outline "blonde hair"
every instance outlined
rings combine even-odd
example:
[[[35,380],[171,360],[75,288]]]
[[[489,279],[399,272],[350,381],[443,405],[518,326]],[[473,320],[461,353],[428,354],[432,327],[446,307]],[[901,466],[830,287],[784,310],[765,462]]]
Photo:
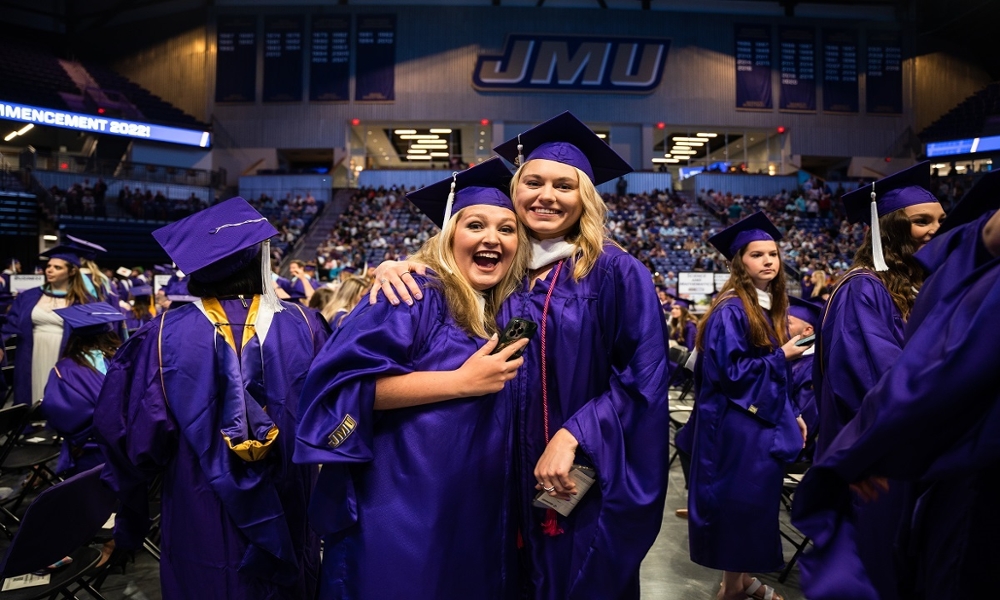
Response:
[[[331,290],[331,297],[321,309],[324,318],[333,326],[337,327],[351,310],[357,305],[364,293],[370,285],[370,281],[365,278],[352,275],[342,281],[339,287],[335,290]],[[331,321],[339,311],[343,313],[335,324]]]
[[[530,252],[526,228],[516,219],[518,246],[509,269],[499,283],[483,293],[476,290],[461,272],[454,257],[454,240],[458,222],[469,206],[454,214],[439,233],[427,240],[411,258],[412,261],[424,263],[433,271],[432,279],[443,292],[449,310],[456,323],[471,335],[486,338],[497,332],[496,315],[503,300],[516,290],[527,269],[528,257]],[[485,297],[485,307],[481,308],[479,297]]]
[[[573,277],[575,281],[579,281],[591,271],[607,243],[615,244],[607,235],[605,224],[607,216],[607,207],[589,177],[578,168],[572,167],[576,173],[578,181],[578,189],[583,207],[582,215],[572,231],[565,236],[566,241],[577,245],[581,250],[574,259]],[[525,167],[530,161],[519,167],[511,181],[511,197],[516,205],[516,190]]]
[[[104,301],[111,288],[108,279],[93,260],[81,257],[81,267],[88,269],[91,279],[98,294],[98,299]]]

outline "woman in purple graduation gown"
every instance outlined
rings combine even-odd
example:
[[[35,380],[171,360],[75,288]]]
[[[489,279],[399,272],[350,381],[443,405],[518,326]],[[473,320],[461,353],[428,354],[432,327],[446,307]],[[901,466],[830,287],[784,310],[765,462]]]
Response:
[[[507,360],[527,343],[523,340],[491,355],[497,343],[496,313],[501,301],[515,288],[525,267],[526,234],[517,221],[505,189],[511,174],[497,158],[457,174],[453,185],[454,203],[448,198],[452,178],[408,194],[408,198],[443,228],[415,256],[434,272],[419,277],[427,295],[422,302],[403,309],[385,303],[359,305],[343,322],[311,368],[302,396],[302,420],[296,445],[295,462],[324,464],[310,510],[312,526],[326,536],[320,597],[380,600],[388,598],[516,598],[516,534],[507,509],[511,482],[505,471],[512,425],[509,407],[498,401],[496,394],[515,374],[523,359]]]
[[[105,477],[121,498],[114,535],[119,549],[141,548],[149,526],[148,484],[156,475],[162,475],[160,579],[163,599],[220,598],[295,600],[314,597],[319,569],[319,538],[307,527],[306,506],[317,475],[316,468],[292,464],[298,400],[307,370],[328,333],[306,308],[279,301],[269,286],[269,242],[278,232],[242,198],[232,198],[153,232],[154,237],[188,277],[188,289],[195,301],[162,314],[142,328],[120,348],[109,368],[94,416],[95,430],[106,459]]]
[[[670,339],[680,345],[689,350],[694,350],[698,324],[697,318],[689,312],[690,303],[686,300],[675,297],[670,312],[669,326],[670,328]]]
[[[524,354],[525,365],[499,395],[515,412],[516,446],[507,458],[512,464],[527,597],[542,599],[595,598],[618,599],[639,598],[639,566],[659,532],[666,490],[669,454],[667,388],[669,377],[666,324],[649,271],[636,259],[605,238],[606,207],[594,186],[632,171],[631,167],[591,130],[569,113],[563,113],[494,149],[510,162],[520,164],[512,185],[515,211],[531,235],[532,259],[528,276],[500,310],[501,324],[516,316],[536,322],[539,332]],[[567,518],[533,504],[535,496],[544,492],[553,498],[567,498],[578,490],[569,473],[575,464],[594,468],[596,481]],[[395,300],[394,283],[402,295],[410,279],[405,266],[387,268],[382,288]]]
[[[63,356],[51,371],[40,409],[49,426],[60,434],[64,439],[56,471],[66,477],[89,469],[105,461],[93,434],[93,416],[99,393],[103,384],[108,365],[121,343],[112,325],[123,320],[125,315],[103,303],[76,304],[56,311],[71,332]]]
[[[871,225],[849,271],[832,291],[817,338],[814,385],[820,417],[815,456],[821,459],[829,445],[857,412],[865,395],[902,352],[905,325],[923,280],[923,269],[913,254],[932,238],[944,219],[944,212],[934,195],[929,192],[929,165],[925,162],[847,194],[843,198],[849,221]],[[893,549],[905,499],[904,485],[894,485],[876,501],[858,503],[856,515],[861,559],[884,600],[899,598],[895,583]]]
[[[783,565],[778,519],[784,465],[793,461],[803,448],[806,430],[790,399],[791,361],[798,359],[806,348],[794,345],[801,336],[790,337],[787,330],[787,297],[778,243],[781,235],[763,213],[756,213],[710,238],[710,242],[730,261],[731,275],[701,322],[697,342],[698,357],[695,364],[696,396],[695,411],[677,444],[688,447],[692,456],[689,483],[689,534],[691,558],[696,563],[724,571],[719,600],[780,597],[747,573],[751,571],[776,571]]]
[[[157,312],[153,302],[153,294],[152,287],[148,285],[135,286],[131,289],[132,303],[125,316],[125,320],[126,330],[131,334],[150,321],[156,316]]]

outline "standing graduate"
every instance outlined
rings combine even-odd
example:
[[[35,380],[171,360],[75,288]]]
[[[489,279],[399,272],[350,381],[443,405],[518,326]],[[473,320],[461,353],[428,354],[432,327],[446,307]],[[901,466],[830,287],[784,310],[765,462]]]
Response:
[[[813,372],[815,352],[815,346],[810,344],[798,359],[791,363],[792,377],[791,398],[797,414],[805,423],[809,439],[799,458],[803,461],[811,461],[814,449],[813,439],[818,426],[819,418],[813,383]],[[823,304],[789,295],[788,320],[789,336],[809,337],[815,334],[822,318]]]
[[[914,257],[914,253],[932,238],[944,219],[944,211],[929,189],[929,164],[924,162],[847,194],[842,198],[851,223],[866,223],[870,226],[849,270],[832,291],[817,338],[813,381],[819,408],[820,421],[815,455],[820,459],[830,444],[857,412],[864,397],[902,352],[905,325],[924,277],[923,268]],[[861,559],[884,600],[899,598],[894,571],[893,548],[905,501],[905,485],[895,485],[875,501],[858,503],[856,513]]]
[[[691,454],[688,506],[691,559],[698,564],[723,571],[722,586],[717,597],[721,600],[780,598],[773,590],[748,574],[752,571],[778,571],[783,564],[778,521],[784,466],[794,461],[802,449],[807,432],[790,399],[791,371],[789,362],[799,358],[806,348],[794,345],[802,336],[790,337],[787,328],[787,300],[783,268],[777,243],[781,235],[765,214],[758,212],[708,239],[730,262],[731,275],[701,322],[697,342],[698,357],[695,364],[696,400],[692,418],[678,436],[677,445]]]
[[[153,296],[152,287],[148,285],[135,286],[131,290],[131,295],[132,303],[125,316],[125,323],[127,331],[130,335],[155,317],[157,313],[153,301]]]
[[[996,567],[1000,562],[1000,515],[995,508],[1000,499],[1000,368],[996,320],[1000,307],[1000,213],[994,212],[1000,203],[999,173],[984,176],[958,205],[933,240],[915,256],[930,272],[913,307],[902,353],[865,397],[856,417],[848,423],[800,485],[793,505],[793,523],[816,542],[813,550],[802,557],[803,586],[809,598],[817,600],[853,599],[878,600],[882,595],[858,556],[862,540],[853,516],[859,495],[869,501],[900,481],[908,481],[911,488],[899,540],[901,568],[895,574],[901,597],[917,600],[990,597],[996,588]]]
[[[94,411],[105,377],[108,365],[121,343],[113,326],[126,318],[118,311],[101,302],[69,306],[55,311],[63,320],[70,333],[63,356],[52,369],[45,390],[40,410],[48,425],[64,438],[62,449],[55,471],[65,477],[93,468],[105,460],[94,437],[93,426]]]
[[[509,509],[510,478],[507,473],[512,423],[510,406],[499,401],[496,392],[513,376],[524,359],[507,360],[527,342],[523,340],[491,356],[497,341],[496,313],[502,300],[515,288],[525,267],[526,236],[506,192],[511,174],[498,158],[412,193],[407,197],[443,229],[414,256],[434,272],[418,278],[427,292],[422,303],[396,308],[386,302],[359,305],[344,321],[311,368],[302,397],[301,418],[294,461],[324,464],[309,512],[313,527],[325,536],[321,598],[381,599],[517,598],[516,531]]]
[[[278,301],[264,284],[268,276],[269,239],[278,232],[242,198],[233,198],[153,232],[154,237],[182,270],[188,273],[188,289],[197,301],[163,313],[123,345],[110,366],[94,417],[98,438],[107,459],[105,477],[117,491],[122,503],[116,522],[115,538],[120,549],[140,548],[149,526],[147,489],[150,479],[162,473],[162,532],[160,574],[164,599],[201,598],[297,599],[314,597],[319,566],[319,540],[307,525],[306,507],[316,476],[316,468],[291,464],[298,399],[310,363],[328,334],[300,307]]]

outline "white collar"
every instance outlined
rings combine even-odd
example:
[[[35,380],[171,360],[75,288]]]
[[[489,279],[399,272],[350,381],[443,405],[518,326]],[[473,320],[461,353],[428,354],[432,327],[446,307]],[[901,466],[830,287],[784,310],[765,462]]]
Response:
[[[810,345],[803,353],[802,356],[814,355],[815,351],[815,344],[812,344],[814,345]]]
[[[756,288],[755,289],[757,296],[758,302],[763,309],[767,310],[771,310],[772,301],[771,294]]]
[[[543,240],[531,239],[532,255],[529,264],[530,270],[535,270],[558,261],[572,256],[576,253],[578,249],[576,245],[565,241],[564,237]]]

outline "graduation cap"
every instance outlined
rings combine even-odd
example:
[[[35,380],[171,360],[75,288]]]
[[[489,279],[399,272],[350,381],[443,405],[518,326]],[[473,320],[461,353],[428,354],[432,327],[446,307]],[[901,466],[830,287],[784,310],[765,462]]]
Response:
[[[788,314],[797,318],[807,323],[818,331],[822,318],[823,306],[819,303],[793,296],[788,296],[789,301]]]
[[[84,259],[92,261],[96,259],[98,253],[106,253],[107,249],[99,245],[68,234],[66,234],[64,244],[77,249],[79,256]]]
[[[451,215],[469,206],[476,205],[491,205],[514,211],[513,203],[509,197],[508,192],[512,175],[500,158],[495,157],[462,171],[454,173],[451,177],[406,194],[407,198],[440,228],[450,219]]]
[[[201,298],[188,294],[167,294],[166,297],[171,303],[170,310],[182,305],[197,302]]]
[[[75,304],[65,308],[57,309],[53,311],[62,318],[65,325],[69,327],[72,333],[86,335],[92,335],[114,330],[111,324],[125,320],[125,316],[106,303],[100,302],[81,304]]]
[[[727,260],[731,260],[741,248],[754,241],[772,241],[776,242],[782,239],[782,235],[766,215],[762,212],[757,212],[716,234],[708,240],[716,249],[724,255]]]
[[[595,186],[632,172],[633,168],[587,126],[567,111],[495,147],[494,151],[518,167],[533,159],[545,159],[576,167],[590,178]]]
[[[130,278],[132,270],[124,266],[120,266],[120,267],[116,269],[115,274],[121,277],[126,278]]]
[[[685,299],[673,294],[669,294],[673,305],[677,305],[686,309],[691,309],[692,301]]]
[[[81,260],[80,249],[73,246],[65,245],[58,245],[39,255],[43,258],[51,259],[56,258],[63,260],[75,266],[81,267]]]
[[[274,294],[270,281],[270,259],[269,240],[278,233],[268,220],[241,197],[235,197],[193,214],[181,220],[156,230],[151,233],[177,266],[195,280],[208,282],[217,281],[231,275],[247,265],[257,253],[261,253],[261,261],[263,300],[274,311],[282,310],[280,302]]]
[[[992,171],[983,175],[963,197],[960,201],[948,214],[946,219],[935,235],[939,235],[958,226],[972,221],[990,211],[1000,209],[1000,171]]]
[[[176,271],[172,265],[162,264],[159,265],[154,265],[154,272],[157,274],[172,275]]]
[[[865,223],[871,226],[874,266],[877,271],[887,271],[888,267],[885,262],[882,249],[880,228],[878,218],[897,210],[914,205],[933,202],[938,203],[937,199],[928,189],[930,185],[929,161],[924,161],[911,167],[841,196],[850,223]]]
[[[139,285],[131,288],[131,295],[134,297],[147,296],[151,296],[153,293],[152,287],[148,285]]]

